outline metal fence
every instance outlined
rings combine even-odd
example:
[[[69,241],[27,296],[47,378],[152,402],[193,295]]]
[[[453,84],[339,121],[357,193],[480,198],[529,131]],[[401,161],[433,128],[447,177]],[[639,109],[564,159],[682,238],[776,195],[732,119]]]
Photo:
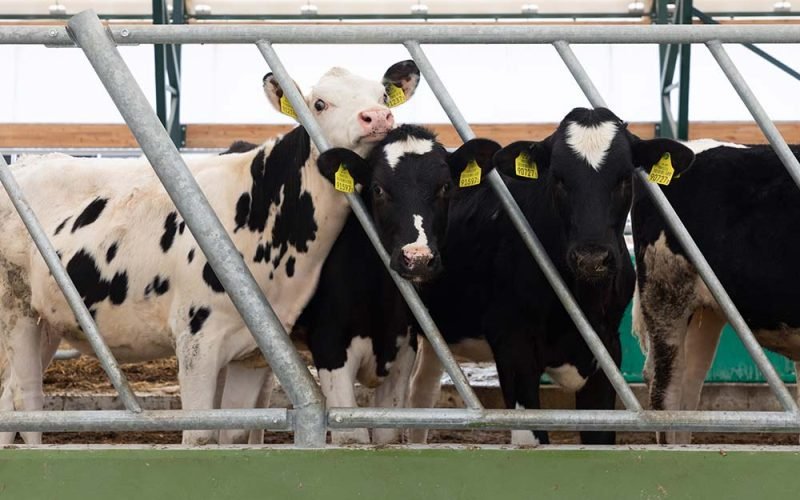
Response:
[[[9,194],[121,398],[127,410],[79,412],[3,412],[0,416],[0,431],[183,430],[237,428],[295,431],[295,446],[323,447],[327,429],[376,428],[506,429],[659,431],[664,430],[777,432],[800,431],[798,407],[706,261],[659,188],[648,182],[641,168],[636,172],[730,321],[781,404],[783,412],[644,411],[558,273],[497,171],[487,176],[514,225],[608,377],[626,409],[622,410],[485,410],[481,404],[414,289],[388,267],[388,258],[360,197],[350,193],[346,197],[468,408],[458,409],[325,408],[324,398],[279,322],[235,248],[117,50],[116,44],[256,44],[318,149],[324,152],[329,146],[274,49],[273,44],[404,44],[463,140],[475,137],[420,44],[552,44],[593,106],[606,105],[569,44],[705,43],[800,187],[800,166],[723,48],[723,43],[800,43],[800,26],[487,26],[117,26],[105,28],[94,13],[86,10],[70,19],[66,27],[0,27],[0,44],[43,44],[49,46],[80,46],[113,100],[289,396],[294,409],[197,410],[193,411],[142,411],[125,378],[8,168],[0,168],[0,180]]]

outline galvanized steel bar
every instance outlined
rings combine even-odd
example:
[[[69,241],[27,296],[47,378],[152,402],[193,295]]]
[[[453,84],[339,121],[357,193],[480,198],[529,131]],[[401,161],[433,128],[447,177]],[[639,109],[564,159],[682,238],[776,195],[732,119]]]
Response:
[[[290,431],[297,410],[277,409],[218,409],[216,410],[170,410],[144,411],[137,413],[122,411],[40,411],[36,412],[18,411],[8,411],[0,412],[0,432],[13,431],[27,432],[98,431],[161,431],[234,429]]]
[[[607,107],[604,100],[578,59],[567,42],[562,40],[554,43],[554,47],[571,73],[576,82],[592,104],[593,107]]]
[[[225,230],[137,84],[135,79],[94,12],[86,10],[70,19],[69,28],[134,135],[175,205],[182,216],[272,368],[281,382],[298,413],[295,432],[296,444],[303,446],[323,446],[325,442],[324,403],[320,390],[290,340]]]
[[[493,170],[487,176],[488,181],[501,201],[514,226],[517,230],[561,302],[570,316],[625,406],[628,410],[641,411],[641,406],[616,365],[583,313],[569,290],[564,283],[546,251],[530,226],[524,215],[497,171]],[[409,51],[433,92],[464,141],[474,138],[474,134],[419,44],[415,41],[408,41],[404,44]]]
[[[796,415],[783,412],[685,411],[671,411],[585,410],[514,410],[416,409],[354,408],[331,408],[329,412],[329,424],[332,429],[371,427],[432,428],[445,429],[494,430],[516,429],[556,431],[665,431],[669,430],[703,432],[800,432],[800,421]]]
[[[800,163],[791,151],[784,139],[757,99],[739,71],[725,50],[720,41],[712,41],[705,44],[748,109],[786,168],[795,183],[800,187]]]
[[[784,24],[767,26],[737,25],[562,26],[486,25],[453,26],[429,25],[366,26],[362,25],[261,25],[153,25],[113,25],[109,30],[113,41],[119,44],[254,44],[263,39],[272,43],[301,44],[399,44],[411,39],[423,44],[551,44],[560,40],[576,44],[706,43],[715,39],[725,43],[795,43],[800,41],[800,26]],[[75,46],[73,41],[61,26],[10,26],[0,28],[0,44],[42,44],[50,46]]]
[[[45,231],[26,199],[4,158],[0,154],[0,181],[47,265],[54,279],[62,290],[69,305],[100,363],[119,395],[126,409],[132,412],[142,412],[141,407],[126,378],[109,348],[102,337],[89,311],[62,263],[55,249],[49,240]]]
[[[450,351],[413,285],[393,271],[388,263],[390,259],[376,231],[374,224],[359,195],[355,194],[346,194],[351,207],[385,266],[418,322],[423,332],[437,354],[445,370],[453,381],[455,387],[467,406],[471,408],[482,408],[480,401],[460,367]],[[304,126],[320,152],[327,150],[329,146],[318,124],[314,118],[271,44],[265,41],[259,41],[257,45],[296,112],[300,123]]]
[[[794,413],[796,418],[798,407],[788,390],[781,380],[775,369],[768,359],[741,315],[675,211],[659,187],[648,180],[648,174],[639,167],[636,174],[649,195],[664,218],[668,226],[686,252],[689,259],[696,269],[727,317],[728,321],[735,330],[748,352],[756,364],[785,411]]]

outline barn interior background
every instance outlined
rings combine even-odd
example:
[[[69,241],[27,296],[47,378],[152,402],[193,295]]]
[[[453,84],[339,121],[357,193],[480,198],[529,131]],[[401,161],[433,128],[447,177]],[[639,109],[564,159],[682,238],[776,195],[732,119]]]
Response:
[[[506,25],[563,23],[627,25],[665,22],[676,8],[671,2],[583,1],[542,1],[526,4],[502,1],[394,1],[390,2],[292,1],[107,1],[4,0],[0,5],[0,25],[43,24],[63,25],[66,18],[89,7],[111,23],[269,23],[286,24],[481,23]],[[256,47],[248,45],[190,45],[180,48],[180,56],[168,49],[143,45],[122,47],[120,52],[164,122],[172,125],[171,134],[178,145],[195,151],[225,147],[234,138],[260,139],[291,126],[292,121],[268,108],[259,85],[267,68]],[[739,142],[765,142],[747,110],[707,50],[695,50],[674,60],[674,78],[662,79],[663,69],[669,67],[666,49],[653,45],[576,46],[574,50],[614,112],[635,124],[640,135],[686,135],[693,138],[707,136]],[[131,154],[132,151],[108,149],[137,147],[118,112],[81,51],[33,46],[0,45],[0,152],[9,157],[35,149],[82,148],[105,154]],[[425,48],[469,123],[481,134],[505,143],[520,137],[543,137],[566,110],[587,101],[552,47],[524,45],[453,46],[436,45]],[[796,99],[800,53],[795,46],[774,44],[762,48],[777,60],[771,61],[743,46],[731,45],[727,48],[760,101],[790,144],[800,142],[800,99]],[[276,49],[296,81],[312,81],[322,66],[340,65],[366,75],[381,71],[388,62],[408,57],[403,46],[282,45]],[[677,23],[798,23],[798,13],[789,2],[759,1],[697,0],[683,3],[688,16]],[[763,382],[738,340],[728,331],[709,379],[716,382]],[[436,124],[450,147],[460,142],[429,87],[423,83],[414,101],[397,112],[400,122]],[[625,364],[622,369],[628,381],[640,382],[641,355],[629,332],[629,318],[624,322]],[[777,356],[771,357],[785,382],[795,379],[791,363]],[[661,107],[665,90],[672,98],[666,114]]]

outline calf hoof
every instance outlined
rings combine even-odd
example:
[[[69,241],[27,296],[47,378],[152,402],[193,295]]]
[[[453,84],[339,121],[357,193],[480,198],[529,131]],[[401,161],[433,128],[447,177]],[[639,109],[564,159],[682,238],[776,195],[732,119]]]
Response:
[[[207,431],[183,431],[182,444],[188,446],[202,446],[212,444],[218,444],[218,438],[216,433]]]
[[[511,430],[511,444],[518,446],[537,446],[541,444],[538,438],[535,436],[533,432],[526,430]]]
[[[407,435],[408,443],[415,444],[426,444],[428,437],[428,429],[408,429]]]
[[[372,440],[373,444],[384,445],[382,444],[401,443],[401,433],[399,429],[392,429],[381,428],[377,429],[373,429],[372,434]]]
[[[357,444],[370,444],[370,440],[368,430],[364,428],[359,429],[354,429],[346,431],[331,431],[331,442],[336,445]]]

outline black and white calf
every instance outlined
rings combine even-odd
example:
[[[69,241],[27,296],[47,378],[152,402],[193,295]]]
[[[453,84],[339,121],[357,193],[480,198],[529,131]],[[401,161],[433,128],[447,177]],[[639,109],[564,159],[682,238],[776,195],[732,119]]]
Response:
[[[800,263],[796,257],[800,244],[800,192],[770,146],[744,146],[705,140],[686,143],[698,155],[691,169],[662,189],[761,345],[796,362],[800,361]],[[649,385],[651,408],[657,410],[696,410],[704,380],[714,357],[725,316],[648,196],[636,185],[633,212],[633,230],[638,274],[633,313],[634,329],[647,356],[644,376]],[[667,442],[690,442],[691,433],[666,433]],[[792,146],[795,156],[800,156],[800,147]]]
[[[496,363],[507,408],[539,409],[539,380],[545,372],[562,388],[575,392],[578,409],[614,409],[615,392],[498,202],[487,186],[459,194],[452,204],[446,245],[442,255],[446,272],[433,288],[430,310],[455,352],[480,360],[491,353]],[[519,141],[504,148],[494,156],[495,167],[506,176],[511,191],[564,280],[617,364],[621,357],[618,327],[634,289],[635,276],[622,235],[631,202],[633,169],[639,165],[653,166],[665,152],[670,152],[675,166],[689,165],[693,153],[676,142],[665,140],[642,141],[628,131],[625,124],[608,109],[573,109],[552,135],[540,142]],[[414,407],[432,405],[438,390],[441,369],[423,342],[412,382],[411,403]],[[584,443],[614,443],[614,432],[581,433]],[[548,443],[547,433],[536,431],[533,442]],[[531,434],[514,432],[514,442],[520,442]],[[413,441],[425,440],[425,432],[413,431]],[[481,339],[488,341],[491,352],[481,349]]]
[[[55,155],[31,158],[15,166],[15,174],[111,349],[121,363],[177,355],[183,409],[210,409],[220,400],[225,408],[254,407],[271,373],[249,359],[258,354],[256,344],[151,168],[144,159],[81,159]],[[316,166],[318,152],[301,126],[282,137],[243,153],[186,160],[198,182],[284,326],[290,330],[315,290],[322,264],[349,215],[348,203]],[[0,196],[0,231],[7,236],[0,244],[0,337],[9,363],[0,401],[0,410],[42,410],[42,375],[62,337],[84,353],[92,352],[54,280],[32,243],[6,195]],[[382,82],[364,79],[338,67],[327,72],[306,98],[330,143],[364,155],[395,126],[386,92],[401,90],[407,99],[414,93],[420,74],[412,61],[405,61],[390,67]],[[269,101],[279,110],[284,91],[269,74],[262,82]],[[186,431],[184,443],[204,443],[217,439],[211,431]],[[40,443],[40,433],[23,433],[26,443]],[[4,433],[0,442],[11,443],[13,433]],[[221,395],[216,391],[221,377],[225,388]]]
[[[298,320],[296,330],[303,330],[319,374],[320,383],[329,407],[356,407],[354,387],[356,380],[366,386],[375,388],[375,405],[379,407],[404,407],[411,370],[415,359],[417,327],[414,318],[356,218],[351,215],[323,267],[317,291]],[[491,140],[477,139],[468,142],[449,155],[432,133],[421,127],[404,125],[390,132],[364,161],[346,149],[334,149],[321,154],[319,161],[320,170],[332,176],[342,162],[349,165],[357,181],[364,186],[362,197],[372,216],[384,247],[390,255],[391,268],[415,284],[423,293],[425,284],[436,278],[442,268],[439,248],[444,238],[450,200],[464,168],[473,160],[487,173],[491,168],[491,157],[500,147]],[[334,442],[370,442],[367,428],[331,434]],[[400,437],[396,429],[374,429],[373,441],[380,443],[395,441]]]

